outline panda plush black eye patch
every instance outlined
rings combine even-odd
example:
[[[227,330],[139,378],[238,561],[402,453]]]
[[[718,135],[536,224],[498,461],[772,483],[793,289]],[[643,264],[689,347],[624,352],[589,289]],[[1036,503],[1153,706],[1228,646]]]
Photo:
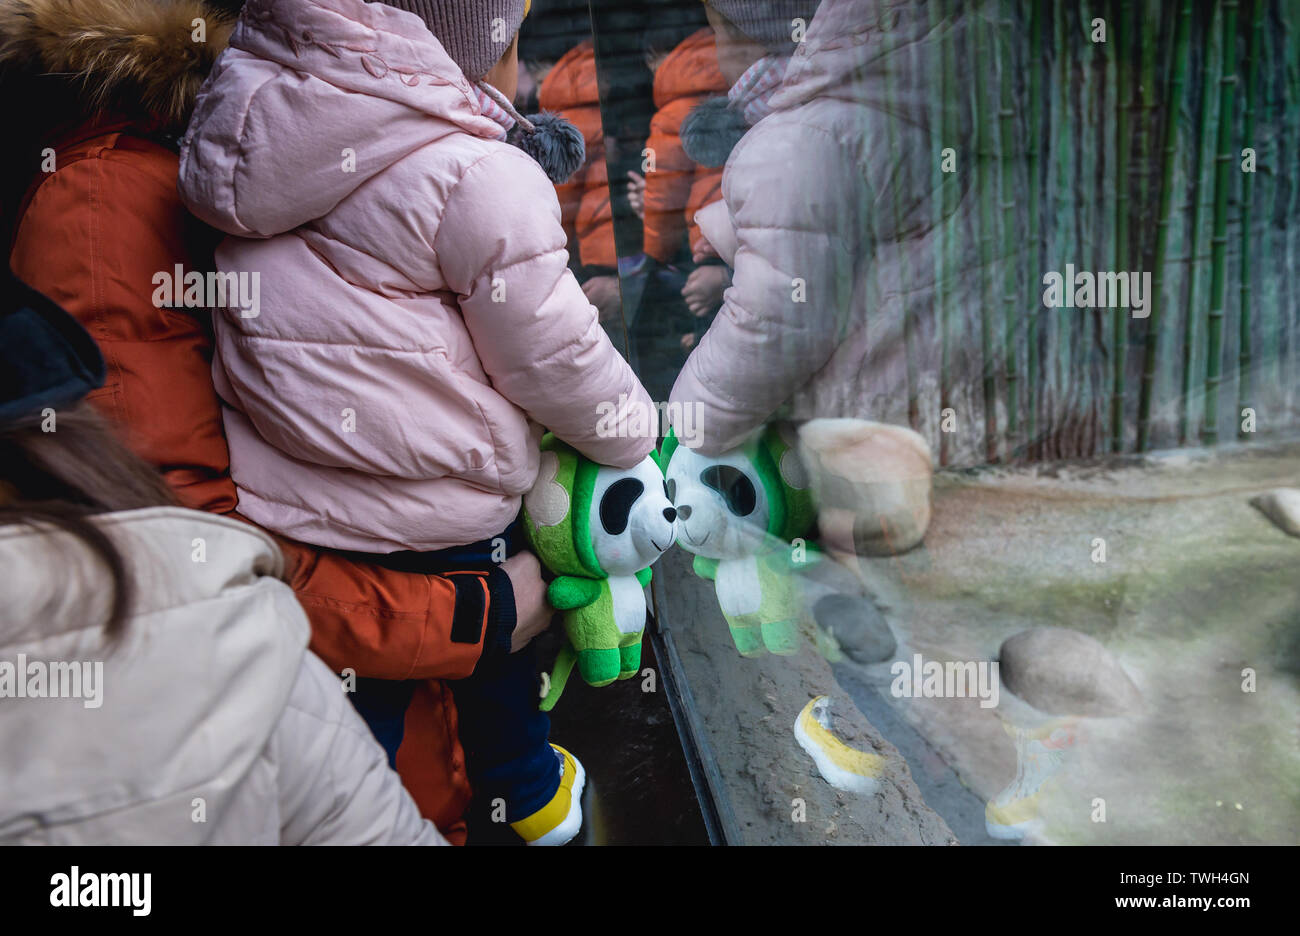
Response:
[[[700,479],[703,484],[721,495],[732,513],[742,517],[752,513],[756,505],[756,491],[750,479],[740,470],[728,465],[713,465],[701,472]]]
[[[672,479],[667,479],[664,483],[665,494],[670,502],[675,504],[676,481]]]
[[[612,535],[622,534],[626,529],[632,507],[645,490],[642,482],[634,478],[624,478],[613,483],[605,492],[601,499],[599,514],[603,530]]]

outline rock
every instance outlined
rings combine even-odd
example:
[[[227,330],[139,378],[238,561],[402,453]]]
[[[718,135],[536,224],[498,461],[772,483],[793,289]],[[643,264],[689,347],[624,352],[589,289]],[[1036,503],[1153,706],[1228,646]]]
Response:
[[[1294,537],[1300,537],[1300,489],[1290,488],[1279,488],[1249,500],[1251,504],[1284,533]]]
[[[809,471],[819,510],[819,526],[824,544],[830,549],[856,555],[898,555],[920,544],[930,521],[930,500],[933,470],[930,450],[924,438],[906,427],[854,419],[814,419],[799,428],[799,453]]]
[[[1092,637],[1066,628],[1042,627],[1021,632],[1006,639],[999,652],[1001,681],[1005,688],[1040,711],[1050,714],[1105,717],[1123,714],[1141,706],[1141,693],[1112,654]]]
[[[878,662],[892,658],[897,646],[896,640],[882,614],[869,598],[851,595],[831,594],[820,599],[814,607],[814,616],[818,624],[834,637],[845,654],[856,662],[864,664]]]

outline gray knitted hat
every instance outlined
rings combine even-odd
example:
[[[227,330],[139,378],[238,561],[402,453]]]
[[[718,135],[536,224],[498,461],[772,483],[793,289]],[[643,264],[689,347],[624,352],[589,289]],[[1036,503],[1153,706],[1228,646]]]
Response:
[[[740,32],[774,52],[789,53],[794,44],[793,34],[794,28],[793,22],[796,18],[804,20],[805,27],[811,22],[819,4],[818,0],[704,0],[707,4],[732,23]]]
[[[384,5],[410,12],[420,17],[471,82],[481,79],[503,56],[520,27],[529,6],[529,0],[383,0]]]

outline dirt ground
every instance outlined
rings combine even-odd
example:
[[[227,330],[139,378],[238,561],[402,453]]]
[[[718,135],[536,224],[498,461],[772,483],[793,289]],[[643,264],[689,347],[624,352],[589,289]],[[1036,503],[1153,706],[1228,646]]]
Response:
[[[1284,535],[1247,503],[1253,495],[1279,486],[1300,486],[1300,446],[1227,447],[1219,452],[1157,456],[1122,466],[1089,465],[944,475],[935,480],[934,518],[923,547],[903,557],[862,561],[863,577],[888,606],[888,618],[900,642],[897,659],[919,652],[928,660],[994,660],[1003,639],[1034,626],[1070,627],[1098,639],[1115,657],[1143,694],[1142,707],[1119,717],[1079,721],[1079,740],[1057,777],[1060,786],[1048,797],[1040,840],[1061,843],[1300,843],[1300,541]],[[1013,698],[990,710],[969,699],[895,699],[889,695],[888,663],[858,668],[898,713],[928,741],[981,801],[993,797],[1015,773],[1014,744],[1000,722],[1017,716]],[[1096,538],[1105,539],[1106,562],[1094,561]],[[1254,691],[1243,691],[1246,669],[1254,672]],[[1105,821],[1096,821],[1098,800],[1104,800]]]
[[[1277,486],[1300,486],[1300,444],[1159,455],[1137,461],[946,473],[936,477],[933,520],[923,546],[901,557],[860,561],[859,575],[883,609],[900,645],[893,659],[993,661],[1004,639],[1029,627],[1075,628],[1101,642],[1142,692],[1142,705],[1118,717],[1080,719],[1076,742],[1044,798],[1042,830],[1028,841],[1060,843],[1300,843],[1300,540],[1285,536],[1247,503],[1252,496]],[[1002,725],[1033,712],[1004,692],[998,708],[982,708],[975,699],[893,698],[889,663],[831,665],[809,645],[799,656],[741,659],[734,650],[708,584],[692,577],[686,558],[676,550],[665,557],[656,594],[675,639],[723,799],[748,843],[953,843],[955,827],[972,843],[981,842],[982,806],[1010,781],[1016,769],[1014,743]],[[804,702],[823,693],[831,696],[837,734],[848,744],[887,756],[889,780],[873,795],[833,790],[794,741],[791,727]],[[897,748],[851,700],[872,689],[904,725]],[[967,791],[931,809],[913,777],[937,777],[950,771]],[[1243,691],[1244,670],[1254,671],[1254,691]],[[1095,561],[1097,538],[1105,540],[1105,562]]]

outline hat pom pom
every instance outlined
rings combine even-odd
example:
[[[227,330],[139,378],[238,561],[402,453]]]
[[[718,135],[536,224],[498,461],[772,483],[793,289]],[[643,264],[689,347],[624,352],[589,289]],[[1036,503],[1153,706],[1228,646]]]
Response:
[[[742,114],[729,107],[728,99],[723,95],[705,100],[690,111],[683,123],[680,132],[683,148],[690,159],[703,166],[713,168],[724,166],[732,150],[750,127]]]
[[[564,184],[583,164],[586,156],[584,139],[579,129],[556,113],[544,112],[526,118],[535,130],[531,133],[518,124],[509,132],[508,141],[528,153],[543,169],[550,180],[555,184]]]

